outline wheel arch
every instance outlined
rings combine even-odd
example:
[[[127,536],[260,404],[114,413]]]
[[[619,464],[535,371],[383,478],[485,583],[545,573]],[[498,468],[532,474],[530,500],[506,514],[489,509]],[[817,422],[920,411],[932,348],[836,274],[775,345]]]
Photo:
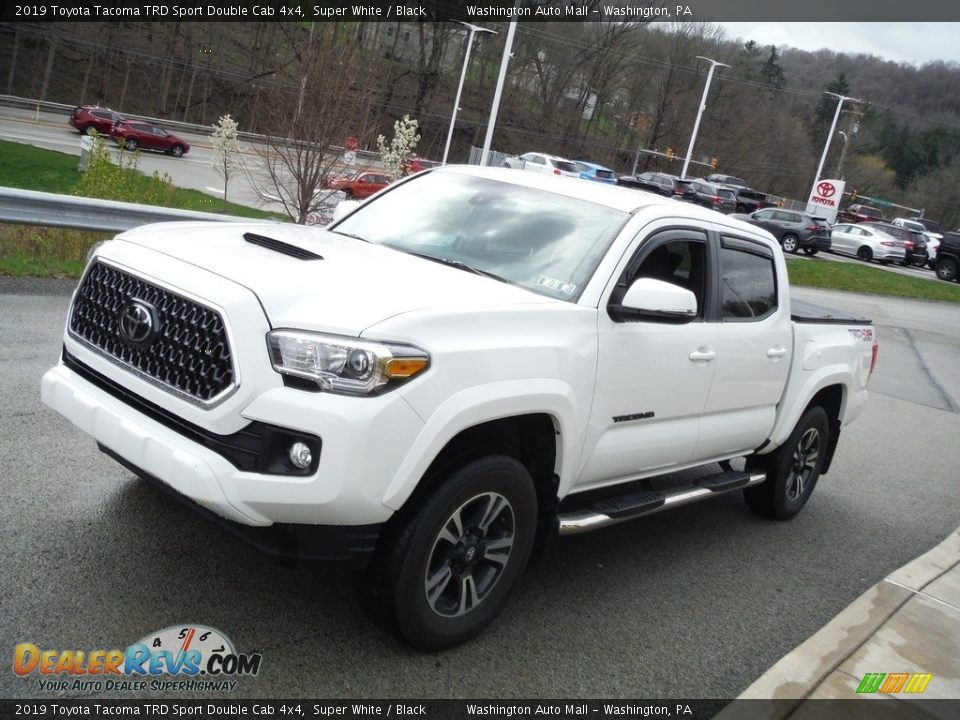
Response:
[[[465,428],[452,437],[433,459],[419,482],[404,502],[404,507],[415,506],[450,474],[476,459],[490,455],[505,455],[518,461],[528,470],[534,483],[540,504],[545,506],[556,505],[558,481],[556,471],[559,430],[553,417],[546,413],[531,413],[490,420]]]

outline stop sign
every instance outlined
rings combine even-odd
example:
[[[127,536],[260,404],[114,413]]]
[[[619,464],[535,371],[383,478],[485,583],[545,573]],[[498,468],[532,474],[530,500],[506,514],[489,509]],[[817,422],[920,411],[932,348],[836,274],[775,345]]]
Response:
[[[355,152],[358,148],[358,142],[356,137],[351,136],[346,139],[344,147],[346,151]]]

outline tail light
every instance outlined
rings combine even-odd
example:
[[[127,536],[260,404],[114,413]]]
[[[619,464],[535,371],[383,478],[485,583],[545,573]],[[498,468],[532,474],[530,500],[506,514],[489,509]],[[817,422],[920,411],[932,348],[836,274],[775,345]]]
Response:
[[[806,229],[809,231],[816,232],[820,229],[818,225],[816,224],[812,224]]]
[[[553,172],[556,175],[560,175],[562,174],[560,170],[558,169],[554,169]]]
[[[879,348],[878,343],[875,339],[872,346],[872,351],[870,369],[868,374],[868,378],[874,371],[876,367],[878,360],[878,356]]]
[[[896,247],[896,243],[891,241],[880,241],[880,244],[884,246],[891,247]]]
[[[714,204],[718,204],[722,203],[723,199],[721,197],[717,196],[710,196],[710,198],[709,198]]]
[[[909,250],[913,249],[914,245],[915,244],[911,241],[905,241],[904,246],[905,248]]]

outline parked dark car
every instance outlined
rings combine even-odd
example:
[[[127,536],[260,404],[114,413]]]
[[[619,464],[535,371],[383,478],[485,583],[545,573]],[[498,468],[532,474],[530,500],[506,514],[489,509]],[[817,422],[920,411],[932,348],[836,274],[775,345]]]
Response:
[[[885,223],[864,222],[863,226],[878,229],[904,242],[905,257],[900,264],[906,266],[924,267],[928,259],[927,240],[924,233],[902,226]]]
[[[187,141],[174,135],[163,129],[148,122],[136,120],[122,120],[113,126],[110,135],[116,142],[127,150],[134,151],[141,148],[147,150],[157,150],[168,153],[178,158],[190,151],[190,146]]]
[[[883,217],[882,212],[877,208],[862,204],[852,204],[847,209],[839,212],[835,223],[883,222]]]
[[[121,115],[109,109],[96,106],[78,106],[72,110],[68,123],[83,134],[91,134],[95,131],[103,135],[109,135],[114,125],[126,119]]]
[[[799,211],[774,208],[764,208],[747,215],[739,214],[735,216],[770,232],[780,243],[785,253],[796,253],[799,249],[811,256],[822,250],[831,250],[831,231],[829,223],[824,219]]]
[[[736,212],[741,213],[751,213],[754,211],[768,206],[768,194],[745,187],[735,185],[723,184],[723,186],[733,191],[735,195],[736,207]]]
[[[699,204],[726,214],[736,212],[736,195],[732,189],[701,180],[690,180],[690,187],[693,191],[692,201]]]
[[[690,185],[691,180],[682,180],[678,177],[670,174],[653,172],[647,172],[636,176],[626,176],[618,178],[617,183],[628,187],[645,190],[669,197],[692,201],[695,194]]]
[[[938,252],[936,265],[934,269],[938,278],[945,281],[960,280],[960,232],[945,232],[943,236]]]

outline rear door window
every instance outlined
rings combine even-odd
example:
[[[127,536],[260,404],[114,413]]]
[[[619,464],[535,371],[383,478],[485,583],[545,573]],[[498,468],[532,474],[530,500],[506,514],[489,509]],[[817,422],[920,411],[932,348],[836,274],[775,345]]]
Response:
[[[721,315],[724,321],[748,321],[764,319],[777,309],[777,290],[775,266],[772,252],[764,245],[736,238],[722,237],[721,242],[720,260],[721,280]]]

